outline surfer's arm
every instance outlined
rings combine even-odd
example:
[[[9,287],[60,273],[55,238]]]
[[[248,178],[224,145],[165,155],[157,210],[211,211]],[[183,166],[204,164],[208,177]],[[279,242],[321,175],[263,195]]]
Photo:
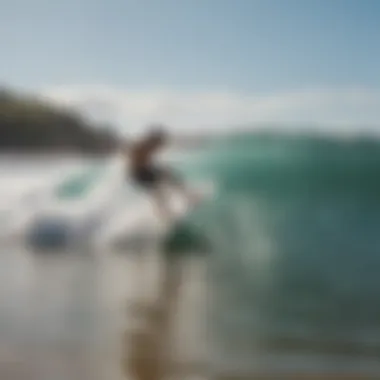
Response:
[[[169,183],[180,191],[183,195],[186,198],[193,203],[198,201],[198,197],[190,188],[185,181],[179,174],[172,170],[165,170],[165,174],[166,178]]]

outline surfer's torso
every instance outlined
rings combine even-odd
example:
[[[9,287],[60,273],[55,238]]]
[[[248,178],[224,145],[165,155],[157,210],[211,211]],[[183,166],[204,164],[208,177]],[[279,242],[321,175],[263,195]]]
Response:
[[[162,177],[163,171],[158,168],[155,163],[156,147],[151,145],[148,141],[143,141],[135,144],[129,151],[129,175],[133,181],[140,185],[144,187],[151,187],[157,184],[157,183]]]
[[[154,158],[155,150],[143,141],[143,142],[137,144],[132,147],[129,153],[130,166],[132,171],[135,171],[152,165]]]

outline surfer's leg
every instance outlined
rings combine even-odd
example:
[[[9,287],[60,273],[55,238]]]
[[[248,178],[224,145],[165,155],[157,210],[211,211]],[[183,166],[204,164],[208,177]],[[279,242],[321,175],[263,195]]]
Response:
[[[169,203],[165,195],[164,189],[160,186],[156,186],[153,191],[152,195],[158,215],[160,219],[166,222],[170,221],[172,216],[170,210]]]

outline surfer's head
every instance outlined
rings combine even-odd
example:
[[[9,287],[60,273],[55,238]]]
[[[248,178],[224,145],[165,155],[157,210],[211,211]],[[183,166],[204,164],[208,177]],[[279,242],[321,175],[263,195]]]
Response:
[[[168,135],[163,126],[161,125],[152,125],[150,129],[147,136],[147,140],[150,145],[154,148],[158,149],[166,145],[166,144],[168,140]]]

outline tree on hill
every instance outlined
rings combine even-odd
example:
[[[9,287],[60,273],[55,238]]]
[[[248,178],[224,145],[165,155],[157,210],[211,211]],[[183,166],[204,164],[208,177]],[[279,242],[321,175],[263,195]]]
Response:
[[[81,115],[54,107],[32,97],[20,96],[0,88],[0,150],[27,151],[65,150],[70,151],[77,151],[85,153],[107,153],[116,148],[118,138],[115,133],[109,126],[95,125],[84,119]]]

